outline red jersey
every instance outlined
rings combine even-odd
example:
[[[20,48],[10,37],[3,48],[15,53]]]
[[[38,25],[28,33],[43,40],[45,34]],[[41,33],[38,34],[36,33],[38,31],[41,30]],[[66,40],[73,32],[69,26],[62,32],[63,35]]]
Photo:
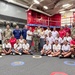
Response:
[[[70,34],[71,34],[70,28],[64,28],[64,30]]]
[[[70,44],[75,45],[75,40],[71,40]]]
[[[14,47],[14,45],[16,42],[16,38],[10,38],[9,43],[10,41],[11,46]]]
[[[62,38],[66,36],[66,34],[65,30],[60,30],[59,32],[59,36]]]

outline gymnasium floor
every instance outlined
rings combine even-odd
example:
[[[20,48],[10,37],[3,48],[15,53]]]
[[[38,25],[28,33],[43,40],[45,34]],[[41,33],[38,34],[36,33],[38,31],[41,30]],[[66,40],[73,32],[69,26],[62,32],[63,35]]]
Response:
[[[31,57],[34,55],[21,55],[23,56],[15,55],[16,56],[10,55],[6,55],[8,56],[2,56],[4,57],[0,58],[0,75],[51,75],[52,72],[64,72],[68,75],[75,75],[75,65],[73,66],[64,64],[64,61],[74,61],[75,63],[75,59],[68,58],[62,59],[60,59],[56,57],[51,57],[43,56],[43,57],[39,59],[35,59]],[[17,61],[23,61],[24,63],[24,65],[18,66],[12,66],[11,64],[12,62],[16,62]],[[52,74],[55,75],[65,75],[63,74]]]

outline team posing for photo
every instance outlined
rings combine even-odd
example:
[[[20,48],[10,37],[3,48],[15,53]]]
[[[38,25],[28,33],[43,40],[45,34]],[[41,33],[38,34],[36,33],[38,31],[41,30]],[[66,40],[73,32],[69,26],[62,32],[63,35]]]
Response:
[[[53,31],[50,30],[50,27],[46,27],[48,28],[45,30],[39,26],[37,28],[36,26],[33,32],[31,27],[29,28],[27,28],[26,24],[25,26],[22,30],[22,31],[20,30],[18,24],[16,27],[13,31],[11,30],[9,25],[7,25],[5,30],[2,32],[1,28],[0,31],[0,44],[2,44],[2,45],[2,49],[1,54],[7,55],[12,53],[13,55],[18,54],[20,55],[25,54],[29,54],[33,55],[33,52],[31,47],[35,48],[34,49],[34,51],[40,51],[42,56],[45,55],[55,57],[59,56],[60,57],[71,57],[69,56],[74,57],[75,55],[75,23],[73,23],[71,30],[66,24],[64,28],[62,27],[61,26],[59,31],[56,30],[56,28],[53,28]],[[5,41],[2,43],[2,38]]]

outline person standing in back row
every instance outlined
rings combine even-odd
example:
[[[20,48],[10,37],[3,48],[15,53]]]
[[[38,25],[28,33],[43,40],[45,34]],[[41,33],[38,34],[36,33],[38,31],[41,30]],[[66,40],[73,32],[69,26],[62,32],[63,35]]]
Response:
[[[19,39],[21,35],[21,30],[20,30],[18,25],[17,24],[15,31],[14,29],[13,33],[16,39]]]
[[[26,39],[28,28],[27,30],[27,26],[26,24],[22,30],[22,33],[23,39]]]
[[[9,25],[7,25],[6,28],[3,33],[4,35],[4,39],[10,39],[10,38],[12,34],[12,30],[11,30]]]

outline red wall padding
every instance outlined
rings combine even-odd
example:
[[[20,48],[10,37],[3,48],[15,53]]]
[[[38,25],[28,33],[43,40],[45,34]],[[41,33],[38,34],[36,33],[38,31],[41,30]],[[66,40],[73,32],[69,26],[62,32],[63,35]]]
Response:
[[[30,24],[36,24],[41,25],[48,26],[48,18],[49,20],[49,26],[61,26],[61,15],[60,14],[56,14],[50,17],[40,13],[30,10],[27,12],[27,23]],[[57,21],[59,22],[56,22]]]

